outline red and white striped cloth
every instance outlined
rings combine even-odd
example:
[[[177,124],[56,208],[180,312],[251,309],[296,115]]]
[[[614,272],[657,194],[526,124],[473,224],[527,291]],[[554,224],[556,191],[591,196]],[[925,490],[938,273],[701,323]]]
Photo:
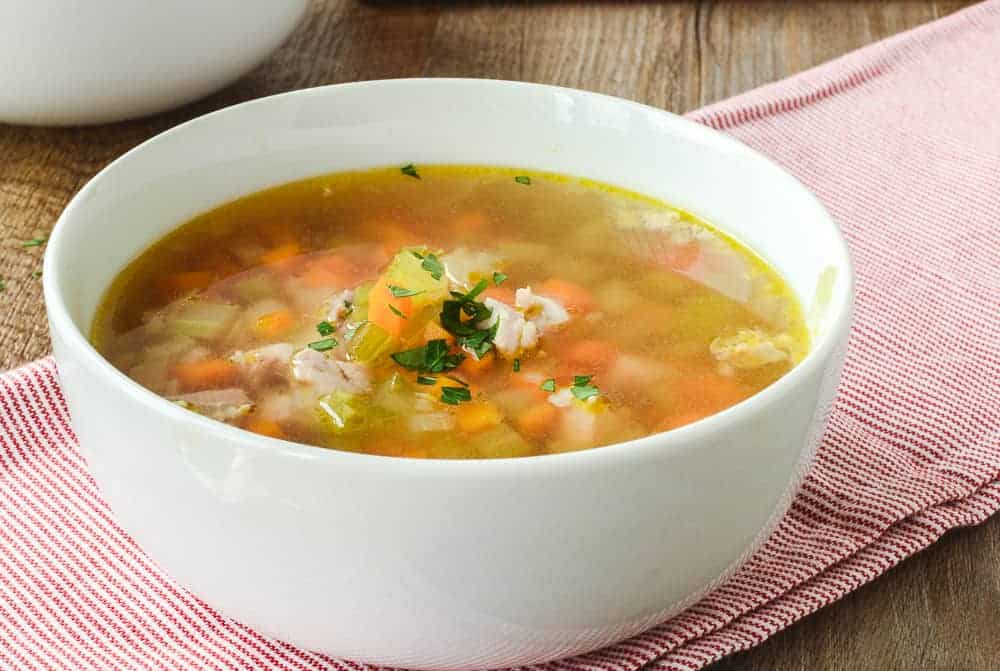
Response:
[[[682,614],[643,635],[595,653],[541,667],[547,671],[586,670],[632,671],[651,661],[663,669],[694,670],[734,651],[745,649],[874,578],[956,526],[978,524],[1000,508],[1000,5],[990,2],[872,46],[811,71],[692,114],[695,119],[732,134],[786,166],[818,194],[842,225],[853,253],[859,279],[856,318],[841,388],[816,464],[787,517],[766,544],[732,579]],[[364,665],[330,659],[263,636],[212,611],[162,573],[117,526],[78,453],[52,361],[46,360],[0,375],[0,667],[8,669],[335,669],[363,671]]]

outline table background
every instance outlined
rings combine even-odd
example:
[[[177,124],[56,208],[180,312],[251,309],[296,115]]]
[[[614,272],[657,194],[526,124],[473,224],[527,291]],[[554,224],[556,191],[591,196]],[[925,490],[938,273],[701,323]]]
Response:
[[[364,79],[422,76],[464,76],[526,80],[601,91],[682,113],[803,70],[871,42],[943,16],[970,3],[917,1],[866,2],[623,2],[433,3],[314,1],[307,18],[292,37],[272,58],[238,83],[204,101],[148,119],[95,128],[43,129],[0,125],[0,276],[7,288],[0,293],[0,371],[44,355],[49,347],[39,280],[32,274],[41,268],[42,248],[23,248],[20,242],[47,232],[70,197],[106,163],[150,136],[207,111],[259,96],[307,86]],[[774,670],[1000,669],[1000,517],[977,528],[957,531],[868,586],[781,633],[755,649],[718,662],[711,671]],[[101,238],[95,234],[92,253],[99,253]]]

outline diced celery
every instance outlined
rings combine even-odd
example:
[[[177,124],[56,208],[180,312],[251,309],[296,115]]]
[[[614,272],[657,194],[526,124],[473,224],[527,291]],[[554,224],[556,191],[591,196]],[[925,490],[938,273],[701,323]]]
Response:
[[[407,415],[413,413],[415,409],[414,402],[414,395],[407,387],[398,374],[394,374],[389,379],[381,383],[376,389],[372,400],[373,405],[393,415]]]
[[[191,337],[202,340],[210,340],[223,335],[239,313],[239,307],[232,305],[194,300],[183,304],[169,323],[174,333]]]
[[[393,349],[395,341],[386,331],[376,324],[369,322],[365,322],[354,333],[348,346],[348,355],[353,360],[365,363],[371,363],[376,362],[385,356]]]
[[[416,256],[412,250],[404,249],[395,256],[386,273],[387,284],[420,293],[412,297],[414,310],[419,310],[424,307],[444,300],[448,294],[448,282],[443,273],[439,279],[435,279],[430,272],[422,267],[424,261]]]
[[[318,414],[324,427],[333,434],[353,433],[364,430],[368,425],[366,410],[369,401],[365,396],[346,392],[338,390],[321,397],[318,402]]]
[[[242,301],[247,303],[274,296],[275,292],[274,283],[269,275],[264,272],[256,272],[252,271],[233,278],[230,291]]]
[[[454,415],[448,412],[434,412],[430,413],[419,413],[410,415],[408,419],[408,427],[411,432],[440,432],[447,431],[453,428],[455,423],[455,419]]]
[[[527,456],[533,453],[533,447],[515,430],[507,424],[501,424],[495,427],[479,433],[469,439],[469,448],[474,449],[480,458],[505,458]]]
[[[357,287],[354,291],[354,295],[350,317],[352,322],[361,322],[366,320],[368,315],[369,297],[373,284],[372,282],[367,282]]]

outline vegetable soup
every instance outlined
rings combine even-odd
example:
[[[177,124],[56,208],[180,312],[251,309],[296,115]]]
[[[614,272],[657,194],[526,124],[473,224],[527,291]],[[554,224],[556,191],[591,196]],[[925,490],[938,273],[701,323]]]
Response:
[[[144,252],[119,275],[103,299],[92,329],[92,342],[114,365],[143,386],[189,410],[263,435],[342,450],[418,458],[490,458],[527,456],[591,448],[673,429],[720,411],[756,393],[786,373],[807,353],[808,337],[796,298],[780,277],[749,250],[689,214],[638,194],[582,179],[508,168],[411,165],[311,178],[253,194],[196,217]]]

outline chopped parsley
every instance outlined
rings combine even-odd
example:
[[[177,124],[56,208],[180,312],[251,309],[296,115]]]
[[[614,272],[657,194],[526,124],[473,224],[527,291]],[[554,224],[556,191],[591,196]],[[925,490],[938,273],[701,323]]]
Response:
[[[412,177],[420,180],[420,176],[417,171],[415,167],[412,163],[410,163],[400,168],[400,172],[404,175]]]
[[[529,176],[522,175],[514,176],[514,181],[519,184],[526,185],[531,185],[531,180]]]
[[[469,401],[471,400],[471,392],[466,387],[444,387],[441,391],[441,401],[448,404],[457,405],[462,402]]]
[[[444,269],[443,265],[435,254],[429,253],[424,256],[417,255],[418,257],[423,259],[421,266],[424,270],[431,274],[432,278],[436,280],[440,280],[443,277]]]
[[[407,316],[397,308],[391,304],[389,304],[388,307],[394,314],[403,319],[407,319]]]
[[[426,373],[439,373],[456,368],[464,358],[462,354],[450,354],[447,342],[443,339],[429,340],[425,345],[412,349],[394,353],[390,356],[396,363],[408,369]]]
[[[308,344],[308,347],[316,351],[323,352],[332,349],[338,345],[338,342],[335,338],[332,337],[312,342]]]
[[[403,297],[410,297],[419,295],[426,292],[422,290],[412,290],[393,285],[388,285],[389,290],[393,296],[398,298]]]
[[[521,368],[521,363],[519,358],[515,358],[513,362],[513,371],[515,372],[519,372]]]
[[[599,389],[595,386],[590,384],[593,375],[575,375],[573,384],[570,389],[574,397],[579,400],[586,400],[599,394]]]
[[[6,284],[4,279],[0,278],[0,292],[3,292],[6,288]]]
[[[540,389],[544,391],[552,393],[556,391],[556,384],[555,379],[549,378],[540,385]]]
[[[470,291],[465,294],[463,294],[456,292],[451,292],[452,295],[464,303],[474,302],[477,297],[488,287],[488,283],[486,279],[481,279]]]
[[[476,324],[491,319],[492,311],[483,303],[475,300],[488,286],[488,280],[482,279],[468,293],[450,292],[455,299],[444,301],[440,315],[440,321],[443,329],[456,336],[458,345],[474,353],[477,359],[482,359],[493,347],[493,342],[499,327],[499,319],[489,328],[478,328]],[[464,320],[463,315],[469,318]]]
[[[416,379],[417,384],[421,385],[430,386],[436,384],[436,378],[427,376],[418,375]]]
[[[473,352],[478,360],[483,359],[490,351],[493,347],[493,341],[499,328],[499,318],[489,329],[477,330],[471,335],[458,338],[458,343]]]
[[[450,375],[445,375],[445,377],[465,387],[469,387],[469,384],[463,380],[457,377]]]
[[[24,248],[37,247],[44,245],[47,241],[48,237],[43,235],[38,237],[27,240],[22,242],[21,245]]]
[[[43,275],[43,271],[41,270],[37,270],[32,272],[32,278],[37,279],[41,278]]]
[[[328,336],[334,333],[336,329],[333,324],[325,320],[320,322],[316,325],[316,329],[320,336]]]
[[[509,279],[507,275],[501,272],[493,272],[493,281],[496,286],[498,286],[507,279]]]

